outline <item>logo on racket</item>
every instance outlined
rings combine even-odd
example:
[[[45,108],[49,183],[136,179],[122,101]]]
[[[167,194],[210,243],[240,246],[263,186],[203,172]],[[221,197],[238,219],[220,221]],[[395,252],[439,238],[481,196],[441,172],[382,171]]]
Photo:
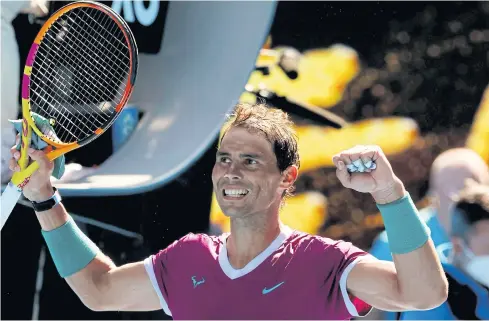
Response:
[[[26,178],[17,186],[19,189],[23,189],[27,184],[30,180],[30,176]]]

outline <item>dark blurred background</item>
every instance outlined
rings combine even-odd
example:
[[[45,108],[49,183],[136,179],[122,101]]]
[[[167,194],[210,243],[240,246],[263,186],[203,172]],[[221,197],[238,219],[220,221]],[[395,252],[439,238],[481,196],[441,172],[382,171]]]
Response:
[[[392,165],[415,199],[419,200],[424,196],[429,166],[438,152],[452,147],[464,145],[475,113],[488,80],[489,3],[482,2],[280,2],[271,31],[274,46],[291,46],[301,51],[340,43],[347,44],[358,52],[364,68],[348,87],[344,99],[330,110],[352,121],[368,118],[395,115],[410,117],[418,123],[423,139],[407,151],[392,157]],[[66,200],[65,205],[72,212],[109,223],[144,235],[143,245],[126,237],[92,226],[86,225],[89,236],[118,264],[139,260],[157,251],[188,232],[205,232],[209,227],[209,212],[212,190],[210,175],[214,160],[215,143],[195,164],[173,182],[159,189],[143,195],[94,199],[79,198]],[[31,210],[18,205],[1,234],[1,285],[1,319],[31,319],[40,251],[43,244],[37,221]],[[321,234],[331,237],[348,239],[367,251],[375,235],[383,228],[357,228],[351,221],[350,213],[359,208],[366,213],[376,213],[375,205],[368,196],[346,190],[335,180],[331,178],[335,171],[324,167],[301,177],[297,184],[297,191],[318,190],[328,197],[329,220],[325,224]],[[57,273],[49,255],[46,255],[42,288],[39,293],[39,319],[169,319],[161,310],[151,313],[105,313],[88,311]],[[112,143],[109,131],[91,145],[67,155],[67,161],[74,161],[87,166],[103,162]],[[20,49],[20,59],[23,66],[30,44],[41,25],[29,22],[27,15],[19,15],[14,22]],[[162,5],[158,25],[144,31],[147,39],[161,37],[166,7]],[[372,88],[379,84],[389,95],[375,95]],[[149,44],[141,44],[149,52],[160,49]],[[370,77],[372,69],[378,71],[378,77]]]

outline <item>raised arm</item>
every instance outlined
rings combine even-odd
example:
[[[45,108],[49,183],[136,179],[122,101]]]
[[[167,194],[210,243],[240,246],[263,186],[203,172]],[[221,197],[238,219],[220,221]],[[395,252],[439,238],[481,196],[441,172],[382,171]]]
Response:
[[[365,193],[371,193],[382,215],[388,238],[390,249],[393,255],[393,263],[370,258],[366,258],[358,262],[350,272],[347,281],[347,288],[349,292],[374,307],[383,310],[391,311],[422,310],[431,309],[440,305],[446,300],[448,293],[448,283],[432,242],[429,229],[419,215],[415,206],[401,181],[394,174],[391,166],[380,148],[376,146],[359,146],[335,156],[333,161],[337,167],[337,175],[343,186]],[[347,170],[347,166],[354,169],[352,173]],[[377,168],[371,167],[374,162]]]
[[[387,311],[397,311],[424,310],[436,308],[446,300],[448,293],[448,287],[446,279],[431,238],[427,238],[423,245],[421,237],[417,239],[418,244],[409,245],[410,241],[416,241],[416,236],[413,232],[413,238],[405,242],[406,246],[412,246],[410,251],[407,247],[401,255],[401,250],[394,245],[393,262],[384,261],[375,259],[366,259],[359,262],[351,271],[347,280],[347,288],[354,295],[376,308]],[[417,213],[414,205],[410,206],[410,196],[406,195],[388,205],[392,207],[390,212],[380,208],[384,215],[406,215],[416,217]],[[386,228],[388,235],[395,233],[396,227],[392,228],[387,223]],[[410,230],[409,223],[405,224],[406,233]],[[398,235],[392,237],[405,237],[406,235]],[[424,225],[420,222],[420,226]]]
[[[36,211],[36,215],[40,223],[43,235],[60,274],[80,299],[89,309],[97,311],[148,311],[162,309],[157,293],[153,287],[143,262],[132,263],[118,267],[90,240],[85,236],[67,212],[62,204],[58,203],[50,209]],[[49,178],[53,169],[53,163],[49,162],[42,151],[30,152],[31,159],[38,161],[41,167],[32,177],[24,189],[24,196],[28,199],[35,202],[41,202],[53,197],[54,191]],[[12,170],[19,170],[14,159],[18,159],[18,152],[13,148],[12,153],[14,157],[9,164]]]

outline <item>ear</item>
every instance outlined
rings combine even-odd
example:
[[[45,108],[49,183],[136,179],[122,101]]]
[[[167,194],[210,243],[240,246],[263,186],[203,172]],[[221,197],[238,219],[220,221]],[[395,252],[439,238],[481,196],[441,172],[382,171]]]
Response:
[[[297,166],[293,165],[290,165],[282,174],[282,180],[280,184],[280,187],[285,189],[286,190],[293,186],[298,176],[298,170]]]

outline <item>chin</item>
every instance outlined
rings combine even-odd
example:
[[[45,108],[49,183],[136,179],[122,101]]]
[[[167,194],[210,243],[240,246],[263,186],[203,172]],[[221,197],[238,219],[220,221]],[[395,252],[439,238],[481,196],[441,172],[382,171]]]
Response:
[[[231,200],[223,198],[222,199],[218,198],[218,203],[221,210],[226,217],[242,217],[244,212],[245,214],[249,209],[247,205],[246,207],[246,202],[243,202],[243,200]]]
[[[225,209],[221,207],[221,209],[223,213],[226,217],[232,218],[236,218],[243,217],[243,210],[238,209],[234,208],[225,208]]]

